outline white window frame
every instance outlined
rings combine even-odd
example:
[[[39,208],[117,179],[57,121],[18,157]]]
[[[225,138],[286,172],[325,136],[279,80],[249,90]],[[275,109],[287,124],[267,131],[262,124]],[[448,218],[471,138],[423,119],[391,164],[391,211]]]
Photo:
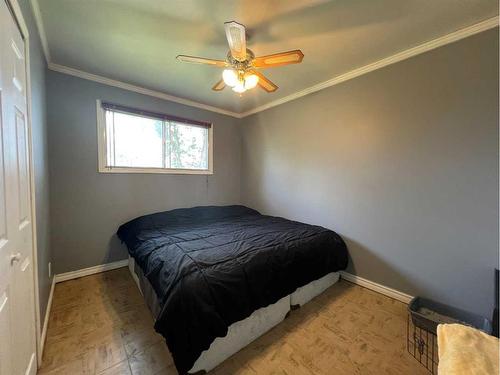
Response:
[[[172,168],[150,167],[122,167],[106,166],[107,156],[107,148],[105,111],[102,107],[101,100],[96,100],[97,122],[98,154],[98,172],[103,173],[128,173],[179,174],[212,175],[213,173],[213,149],[214,145],[213,138],[213,123],[208,129],[208,169],[186,169]]]

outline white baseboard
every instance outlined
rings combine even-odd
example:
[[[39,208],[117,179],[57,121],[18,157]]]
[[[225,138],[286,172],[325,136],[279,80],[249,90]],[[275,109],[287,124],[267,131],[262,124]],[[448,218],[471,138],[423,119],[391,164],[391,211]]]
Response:
[[[36,353],[33,353],[30,358],[30,360],[28,366],[26,370],[25,375],[36,375],[37,373],[37,364]]]
[[[353,283],[374,291],[407,304],[410,302],[413,297],[407,294],[388,287],[374,282],[353,274],[343,271],[341,271],[341,278]]]
[[[38,354],[38,364],[41,366],[43,354],[44,347],[47,333],[49,318],[51,310],[54,292],[56,280],[55,276],[52,277],[51,288],[49,294],[46,310],[45,314],[44,321],[40,338],[40,351]]]
[[[95,266],[87,268],[55,275],[55,282],[57,283],[90,275],[107,271],[127,266],[129,261],[126,259],[110,263]]]

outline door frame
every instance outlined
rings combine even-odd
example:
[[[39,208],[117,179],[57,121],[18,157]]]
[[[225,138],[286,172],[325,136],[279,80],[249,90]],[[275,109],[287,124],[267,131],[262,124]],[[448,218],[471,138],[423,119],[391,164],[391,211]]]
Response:
[[[32,139],[32,115],[30,57],[30,41],[28,28],[17,0],[5,0],[12,13],[21,33],[24,43],[24,48],[26,79],[27,121],[28,143],[28,156],[30,172],[29,180],[30,190],[31,221],[32,229],[32,242],[33,278],[35,313],[35,331],[36,341],[37,367],[41,366],[43,344],[41,337],[41,323],[39,287],[38,276],[37,240],[36,221],[35,181],[34,174],[33,146]]]

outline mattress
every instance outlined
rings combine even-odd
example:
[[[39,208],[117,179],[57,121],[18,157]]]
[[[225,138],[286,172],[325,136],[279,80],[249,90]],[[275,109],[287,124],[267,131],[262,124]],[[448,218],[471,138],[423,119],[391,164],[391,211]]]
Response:
[[[200,372],[208,372],[237,352],[278,324],[286,317],[292,305],[296,308],[303,305],[315,297],[334,284],[339,280],[339,272],[333,272],[298,289],[291,294],[281,299],[277,302],[254,312],[246,319],[236,322],[229,326],[228,332],[226,336],[216,338],[208,350],[203,351],[193,366],[189,371],[189,374],[194,374]],[[152,314],[155,320],[159,312],[159,306],[156,295],[149,282],[135,262],[133,258],[129,257],[129,269],[132,276],[140,291],[143,295]]]
[[[282,299],[295,293],[298,289],[331,273],[344,269],[347,264],[347,249],[341,237],[330,229],[265,215],[244,206],[218,206],[180,209],[143,216],[122,225],[118,231],[119,238],[126,243],[130,255],[134,258],[157,297],[155,329],[164,336],[178,370],[182,375],[189,371],[203,352],[209,349],[215,339],[227,336],[230,326],[249,317],[256,311],[277,303]],[[306,302],[307,290],[294,295],[297,304]],[[153,293],[143,290],[146,299]]]

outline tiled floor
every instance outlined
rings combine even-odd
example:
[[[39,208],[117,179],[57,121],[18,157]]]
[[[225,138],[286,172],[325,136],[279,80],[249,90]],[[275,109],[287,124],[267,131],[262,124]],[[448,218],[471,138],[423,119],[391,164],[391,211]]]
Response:
[[[211,374],[289,374],[428,374],[406,351],[406,306],[399,302],[341,280],[308,304],[295,311],[279,325],[216,368]],[[38,374],[89,374],[122,375],[177,374],[171,358],[162,337],[154,332],[151,315],[129,273],[127,267],[112,271],[65,282],[56,285],[42,367]]]

